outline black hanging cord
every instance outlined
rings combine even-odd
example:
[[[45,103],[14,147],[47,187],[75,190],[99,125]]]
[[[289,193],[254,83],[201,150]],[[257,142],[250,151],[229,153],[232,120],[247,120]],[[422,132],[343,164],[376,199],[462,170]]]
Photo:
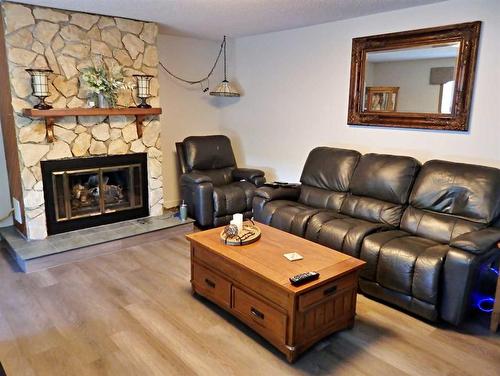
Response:
[[[224,81],[227,81],[226,74],[226,37],[225,35],[223,39],[224,53],[224,59],[223,63],[224,73]]]
[[[204,82],[208,81],[209,78],[213,73],[220,59],[221,55],[224,49],[224,56],[225,54],[226,40],[226,36],[224,36],[223,40],[220,47],[217,57],[212,67],[209,72],[204,78],[197,80],[188,80],[178,76],[173,73],[159,60],[159,65],[170,75],[176,79],[188,84],[192,85],[197,84],[201,84]],[[225,71],[226,73],[226,64],[224,58],[224,77],[226,76]]]

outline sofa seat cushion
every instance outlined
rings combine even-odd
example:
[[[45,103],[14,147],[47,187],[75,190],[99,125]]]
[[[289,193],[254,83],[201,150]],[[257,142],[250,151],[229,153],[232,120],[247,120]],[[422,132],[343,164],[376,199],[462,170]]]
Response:
[[[429,239],[412,235],[403,231],[389,231],[368,236],[364,241],[361,249],[360,258],[368,263],[361,273],[362,278],[375,282],[386,289],[413,297],[433,305],[437,304],[438,296],[438,288],[442,274],[445,258],[450,247]]]
[[[270,219],[268,224],[281,230],[303,237],[309,220],[315,214],[321,211],[321,209],[311,207],[297,202],[285,200],[277,200],[267,203],[264,209],[265,213],[265,217]]]
[[[339,211],[343,201],[347,194],[346,192],[338,192],[330,190],[318,188],[312,186],[304,185],[304,183],[301,187],[300,194],[298,201],[299,202],[305,205],[318,208],[328,209],[336,211]]]
[[[216,217],[220,217],[237,213],[241,213],[247,210],[247,198],[246,193],[240,182],[237,182],[221,186],[214,186],[213,191],[214,214]]]
[[[359,257],[360,248],[364,237],[375,232],[391,229],[389,226],[379,223],[370,222],[362,219],[354,218],[332,211],[321,211],[314,215],[309,221],[306,232],[305,237],[309,240],[316,242],[355,257]]]

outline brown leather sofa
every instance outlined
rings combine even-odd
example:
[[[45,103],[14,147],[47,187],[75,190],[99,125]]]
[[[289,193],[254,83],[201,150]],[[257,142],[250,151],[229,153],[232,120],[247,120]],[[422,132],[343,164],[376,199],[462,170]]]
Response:
[[[187,204],[189,216],[195,219],[198,226],[203,227],[218,226],[228,224],[234,213],[243,213],[245,218],[252,218],[252,201],[256,187],[261,186],[265,181],[264,172],[256,169],[238,168],[229,138],[222,135],[214,135],[212,136],[191,136],[176,144],[177,153],[182,174],[180,178],[181,199]]]
[[[253,206],[255,220],[295,234],[364,260],[367,264],[360,277],[360,290],[365,294],[383,300],[432,321],[440,319],[459,326],[472,306],[472,298],[480,286],[478,280],[480,272],[499,260],[500,252],[495,246],[500,239],[500,170],[488,167],[434,160],[422,165],[412,157],[376,154],[361,155],[358,151],[322,147],[312,150],[303,169],[300,187],[263,187],[256,190]]]

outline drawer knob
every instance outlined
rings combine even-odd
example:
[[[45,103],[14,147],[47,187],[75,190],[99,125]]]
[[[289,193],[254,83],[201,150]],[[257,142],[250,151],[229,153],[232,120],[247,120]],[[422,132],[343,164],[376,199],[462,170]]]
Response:
[[[264,319],[264,317],[265,317],[263,313],[253,307],[251,307],[250,312],[252,315],[260,319]]]
[[[336,285],[331,287],[330,287],[324,290],[323,293],[325,296],[328,295],[334,294],[337,290],[337,286]]]
[[[207,278],[204,279],[206,280],[204,280],[207,285],[211,288],[215,288],[216,285],[215,282],[214,282]]]

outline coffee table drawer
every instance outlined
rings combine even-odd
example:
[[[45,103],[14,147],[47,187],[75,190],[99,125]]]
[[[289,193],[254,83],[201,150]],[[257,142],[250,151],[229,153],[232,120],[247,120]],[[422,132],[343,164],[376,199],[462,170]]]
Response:
[[[330,299],[340,292],[346,289],[351,288],[357,283],[356,273],[351,273],[351,274],[324,285],[304,294],[299,297],[299,308],[301,311],[313,305],[321,302],[325,300]]]
[[[193,267],[193,274],[192,278],[196,291],[210,299],[229,307],[231,300],[231,283],[208,269],[194,262]]]
[[[233,286],[233,309],[241,315],[243,321],[247,323],[253,328],[264,335],[270,336],[284,343],[286,335],[286,324],[287,316],[283,313],[257,298]]]

